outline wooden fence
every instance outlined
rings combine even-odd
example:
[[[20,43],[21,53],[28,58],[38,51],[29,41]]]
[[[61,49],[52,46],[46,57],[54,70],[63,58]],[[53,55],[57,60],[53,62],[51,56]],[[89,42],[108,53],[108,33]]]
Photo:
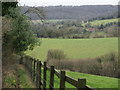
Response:
[[[48,82],[46,82],[47,78],[47,69],[50,73],[49,82],[49,88],[52,90],[54,89],[54,80],[55,82],[54,76],[56,75],[60,80],[59,86],[60,90],[65,90],[66,86],[65,88],[65,82],[67,82],[75,87],[79,90],[82,88],[88,89],[89,90],[93,90],[93,89],[87,86],[86,83],[86,79],[80,79],[76,80],[66,75],[66,72],[61,70],[61,71],[56,70],[54,67],[55,66],[52,66],[48,67],[45,61],[44,63],[43,63],[37,59],[27,56],[25,56],[21,58],[20,63],[22,64],[27,68],[31,75],[32,80],[35,82],[37,88],[43,88],[45,90]]]

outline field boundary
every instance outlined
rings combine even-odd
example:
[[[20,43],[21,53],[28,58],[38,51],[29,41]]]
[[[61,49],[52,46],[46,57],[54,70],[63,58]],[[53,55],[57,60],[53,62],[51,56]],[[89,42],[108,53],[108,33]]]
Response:
[[[65,88],[65,82],[67,82],[75,87],[79,90],[79,89],[84,88],[89,90],[93,90],[92,88],[87,86],[86,83],[86,79],[80,79],[80,78],[77,80],[76,80],[71,77],[67,76],[65,71],[61,70],[59,71],[54,68],[54,66],[49,66],[48,67],[46,62],[43,63],[39,60],[29,56],[22,56],[20,60],[20,64],[23,64],[27,69],[30,73],[31,79],[32,77],[33,82],[35,82],[37,88],[40,88],[47,89],[46,86],[47,71],[50,71],[50,75],[49,88],[53,90],[54,88],[54,76],[56,75],[60,80],[59,86],[60,90],[65,90],[66,86]],[[42,75],[43,73],[43,77]]]

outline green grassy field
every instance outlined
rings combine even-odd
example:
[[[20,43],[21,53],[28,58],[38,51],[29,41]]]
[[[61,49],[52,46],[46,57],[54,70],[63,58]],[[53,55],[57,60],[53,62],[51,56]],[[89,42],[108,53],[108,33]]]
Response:
[[[107,77],[94,75],[81,73],[75,72],[73,72],[67,71],[67,75],[76,79],[81,78],[86,78],[87,82],[87,85],[94,88],[117,88],[118,86],[118,79],[114,78]]]
[[[66,71],[66,75],[71,77],[77,80],[79,79],[77,78],[85,78],[87,81],[86,85],[87,83],[87,86],[94,88],[118,88],[118,80],[120,79],[115,78],[100,76],[94,75],[81,73],[75,72]],[[55,88],[59,88],[60,80],[55,74],[54,81],[54,86]],[[49,77],[50,73],[51,72],[47,71],[47,87],[49,87],[49,79],[50,75]],[[76,88],[70,84],[66,82],[65,85],[66,88]]]
[[[99,25],[104,24],[102,25],[112,22],[118,22],[118,19],[107,19],[105,20],[98,20],[90,22],[90,23],[92,26]],[[87,23],[81,25],[83,25],[83,26]]]
[[[87,39],[44,39],[43,37],[42,42],[42,43],[40,47],[38,46],[32,51],[27,51],[26,53],[34,57],[44,61],[45,60],[47,55],[47,51],[50,49],[60,49],[64,51],[68,58],[74,59],[83,58],[92,58],[106,54],[113,51],[118,51],[118,38],[105,38]],[[119,79],[108,77],[94,75],[88,74],[83,73],[75,72],[66,71],[66,74],[71,77],[77,80],[79,78],[86,78],[87,82],[87,85],[93,88],[118,88],[118,81]],[[59,88],[60,79],[56,76],[55,77],[54,84],[55,88]],[[50,73],[51,72],[47,71],[47,87],[49,87],[49,78]],[[76,88],[70,84],[66,82],[65,85],[68,88]]]
[[[77,21],[74,19],[48,19],[43,21],[45,22],[43,23],[55,23],[63,21]],[[30,20],[34,23],[41,23],[41,20]]]
[[[42,42],[41,46],[39,46],[35,47],[33,51],[27,51],[26,54],[39,59],[43,61],[46,59],[47,54],[48,50],[53,49],[58,49],[63,50],[67,57],[67,58],[72,59],[77,59],[92,58],[106,54],[110,52],[116,51],[117,53],[118,49],[118,38],[104,38],[88,39],[44,39],[44,38],[41,40]]]

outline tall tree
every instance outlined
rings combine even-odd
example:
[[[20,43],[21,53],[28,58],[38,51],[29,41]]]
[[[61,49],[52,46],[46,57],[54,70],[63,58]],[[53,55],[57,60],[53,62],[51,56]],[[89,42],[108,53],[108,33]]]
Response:
[[[2,2],[2,16],[9,15],[10,11],[9,13],[9,8],[12,8],[10,7],[15,8],[18,6],[18,2],[15,0],[13,1],[15,2]]]
[[[3,4],[2,3],[3,7],[7,8],[4,6],[9,5],[9,9],[8,7],[7,10],[6,9],[3,15],[8,17],[9,19],[10,17],[11,23],[11,30],[4,34],[3,37],[4,37],[3,40],[4,38],[3,42],[3,46],[6,45],[4,46],[8,45],[9,42],[11,45],[12,51],[16,53],[19,53],[24,51],[28,49],[31,49],[29,50],[33,49],[34,46],[40,44],[33,33],[31,29],[31,25],[27,17],[26,15],[25,17],[25,15],[21,13],[20,9],[17,4],[16,2],[7,2]]]

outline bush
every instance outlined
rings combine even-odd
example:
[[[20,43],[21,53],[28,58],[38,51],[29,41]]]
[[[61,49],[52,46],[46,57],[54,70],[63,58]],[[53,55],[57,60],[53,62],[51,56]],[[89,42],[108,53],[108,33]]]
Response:
[[[63,58],[60,60],[56,59],[58,58],[54,59],[56,58],[53,59],[53,57],[51,58],[49,58],[49,65],[52,65],[56,67],[54,68],[60,69],[64,69],[72,71],[78,71],[76,72],[86,73],[105,76],[115,77],[119,77],[118,74],[119,72],[120,74],[120,70],[118,68],[118,55],[114,52],[110,52],[112,53],[106,54],[106,55],[91,59],[90,58],[86,59],[72,60],[68,60],[64,58]],[[50,52],[49,53],[50,55]]]
[[[100,63],[95,60],[97,59],[93,59],[87,58],[89,59],[84,59],[75,61],[74,64],[76,65],[75,68],[77,70],[80,72],[84,73],[88,73],[93,74],[100,75],[101,67]]]
[[[49,66],[55,66],[55,68],[59,69],[63,68],[60,66],[62,66],[61,61],[62,60],[66,58],[66,56],[62,50],[55,49],[53,50],[49,50],[47,56],[47,62]]]
[[[9,23],[11,23],[10,26],[11,30],[10,30],[3,34],[3,47],[4,45],[6,49],[6,46],[10,46],[11,49],[12,47],[12,52],[15,53],[17,53],[18,54],[27,50],[31,50],[33,49],[35,45],[39,45],[40,43],[36,37],[33,33],[31,29],[30,22],[27,16],[26,16],[20,12],[20,8],[10,8],[9,11],[9,15],[11,15],[7,17],[9,18],[11,22]],[[10,45],[7,44],[9,43]]]
[[[97,60],[101,60],[101,64],[102,68],[101,75],[114,77],[118,77],[118,57],[117,53],[113,52],[110,53],[105,55],[98,58],[97,59]]]
[[[55,59],[59,60],[67,58],[66,57],[66,56],[62,50],[55,49],[53,50],[49,50],[47,56],[47,60]]]

